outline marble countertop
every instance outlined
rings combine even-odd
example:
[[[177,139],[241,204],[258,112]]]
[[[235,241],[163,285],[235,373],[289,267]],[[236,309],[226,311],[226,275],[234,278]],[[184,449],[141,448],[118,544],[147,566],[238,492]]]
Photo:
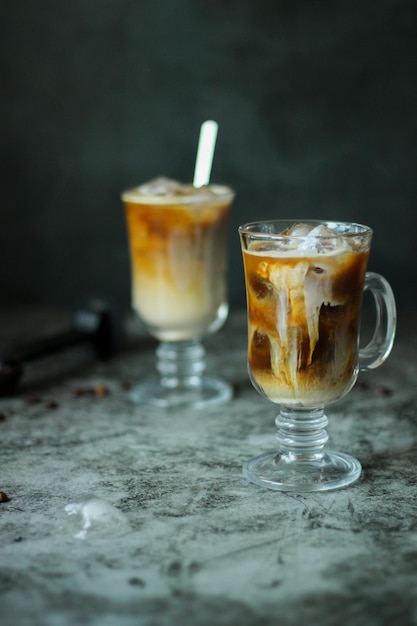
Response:
[[[139,625],[306,625],[417,624],[417,337],[411,325],[401,322],[392,355],[383,366],[362,376],[350,395],[327,409],[331,447],[355,455],[363,465],[361,481],[342,491],[311,494],[288,494],[264,490],[246,482],[241,475],[242,462],[248,457],[275,447],[275,407],[260,397],[250,385],[246,370],[246,322],[244,313],[233,313],[223,329],[205,341],[209,370],[219,372],[234,385],[235,397],[228,404],[203,410],[171,412],[132,405],[128,388],[154,365],[154,344],[136,339],[108,361],[88,364],[0,399],[0,490],[6,494],[0,504],[0,622],[2,626]]]

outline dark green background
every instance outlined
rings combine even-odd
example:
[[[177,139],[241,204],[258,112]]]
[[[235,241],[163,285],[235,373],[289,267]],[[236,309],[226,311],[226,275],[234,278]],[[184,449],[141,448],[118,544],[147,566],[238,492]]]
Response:
[[[2,304],[29,303],[74,307],[92,296],[104,297],[121,310],[129,309],[129,270],[124,221],[119,191],[160,174],[191,181],[200,123],[210,117],[220,124],[212,181],[233,185],[237,194],[230,227],[229,293],[232,306],[244,305],[244,289],[237,226],[248,220],[278,217],[310,217],[360,221],[373,227],[375,232],[369,269],[383,273],[392,283],[400,310],[415,310],[417,273],[416,201],[417,81],[416,62],[417,2],[408,0],[351,1],[273,0],[0,0],[0,159],[0,283]]]

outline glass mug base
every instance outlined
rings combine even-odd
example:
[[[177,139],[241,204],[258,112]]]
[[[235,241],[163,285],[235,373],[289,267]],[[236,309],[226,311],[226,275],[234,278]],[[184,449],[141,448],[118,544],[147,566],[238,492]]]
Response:
[[[357,481],[361,474],[361,464],[354,458],[343,453],[327,450],[316,458],[305,459],[291,455],[274,451],[257,456],[247,460],[243,465],[243,476],[249,481],[259,486],[278,491],[293,492],[310,492],[325,491],[343,488]]]
[[[232,387],[227,382],[215,377],[209,376],[203,376],[194,381],[187,381],[176,384],[166,385],[160,379],[156,378],[149,379],[134,388],[131,394],[131,398],[134,403],[157,408],[181,408],[186,409],[190,408],[199,409],[217,405],[227,402],[231,399],[233,394]]]

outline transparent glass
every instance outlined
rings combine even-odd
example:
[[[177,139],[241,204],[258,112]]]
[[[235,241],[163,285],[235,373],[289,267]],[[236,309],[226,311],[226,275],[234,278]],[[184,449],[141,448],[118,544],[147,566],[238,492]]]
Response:
[[[131,265],[132,305],[151,335],[158,339],[160,343],[156,351],[156,369],[133,389],[132,395],[133,401],[148,405],[168,408],[173,406],[200,408],[228,401],[232,395],[231,386],[224,380],[206,373],[206,360],[202,337],[219,329],[227,319],[228,309],[226,286],[226,263],[228,220],[234,194],[228,187],[213,185],[198,189],[186,185],[174,189],[172,181],[158,179],[150,184],[123,192],[122,199],[125,210]],[[156,183],[160,180],[164,190],[161,194]]]
[[[245,276],[248,318],[248,368],[251,381],[257,391],[272,402],[281,406],[276,420],[278,449],[247,460],[243,467],[243,474],[251,482],[271,489],[298,492],[322,491],[344,487],[356,481],[361,473],[361,466],[358,460],[344,453],[326,449],[328,420],[324,412],[325,406],[336,401],[349,392],[355,383],[359,371],[379,367],[388,356],[394,341],[396,322],[395,300],[389,284],[381,275],[366,272],[373,231],[369,227],[358,224],[336,222],[278,220],[246,224],[239,228]],[[373,295],[377,313],[374,333],[367,346],[359,348],[360,327],[363,293],[366,289]]]

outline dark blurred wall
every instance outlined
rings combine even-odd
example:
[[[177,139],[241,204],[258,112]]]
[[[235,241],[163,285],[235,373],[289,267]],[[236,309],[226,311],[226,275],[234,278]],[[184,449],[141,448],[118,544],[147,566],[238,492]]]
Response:
[[[199,129],[202,120],[214,117],[220,125],[212,181],[231,184],[237,193],[230,229],[229,289],[232,306],[244,305],[244,286],[236,226],[251,219],[279,217],[310,217],[352,220],[370,224],[375,230],[370,269],[384,273],[394,287],[400,310],[415,310],[417,301],[417,173],[417,2],[413,0],[345,1],[241,0],[0,0],[0,159],[0,304],[22,303],[74,306],[95,295],[105,298],[122,309],[129,309],[129,267],[120,190],[160,174],[191,181]]]

